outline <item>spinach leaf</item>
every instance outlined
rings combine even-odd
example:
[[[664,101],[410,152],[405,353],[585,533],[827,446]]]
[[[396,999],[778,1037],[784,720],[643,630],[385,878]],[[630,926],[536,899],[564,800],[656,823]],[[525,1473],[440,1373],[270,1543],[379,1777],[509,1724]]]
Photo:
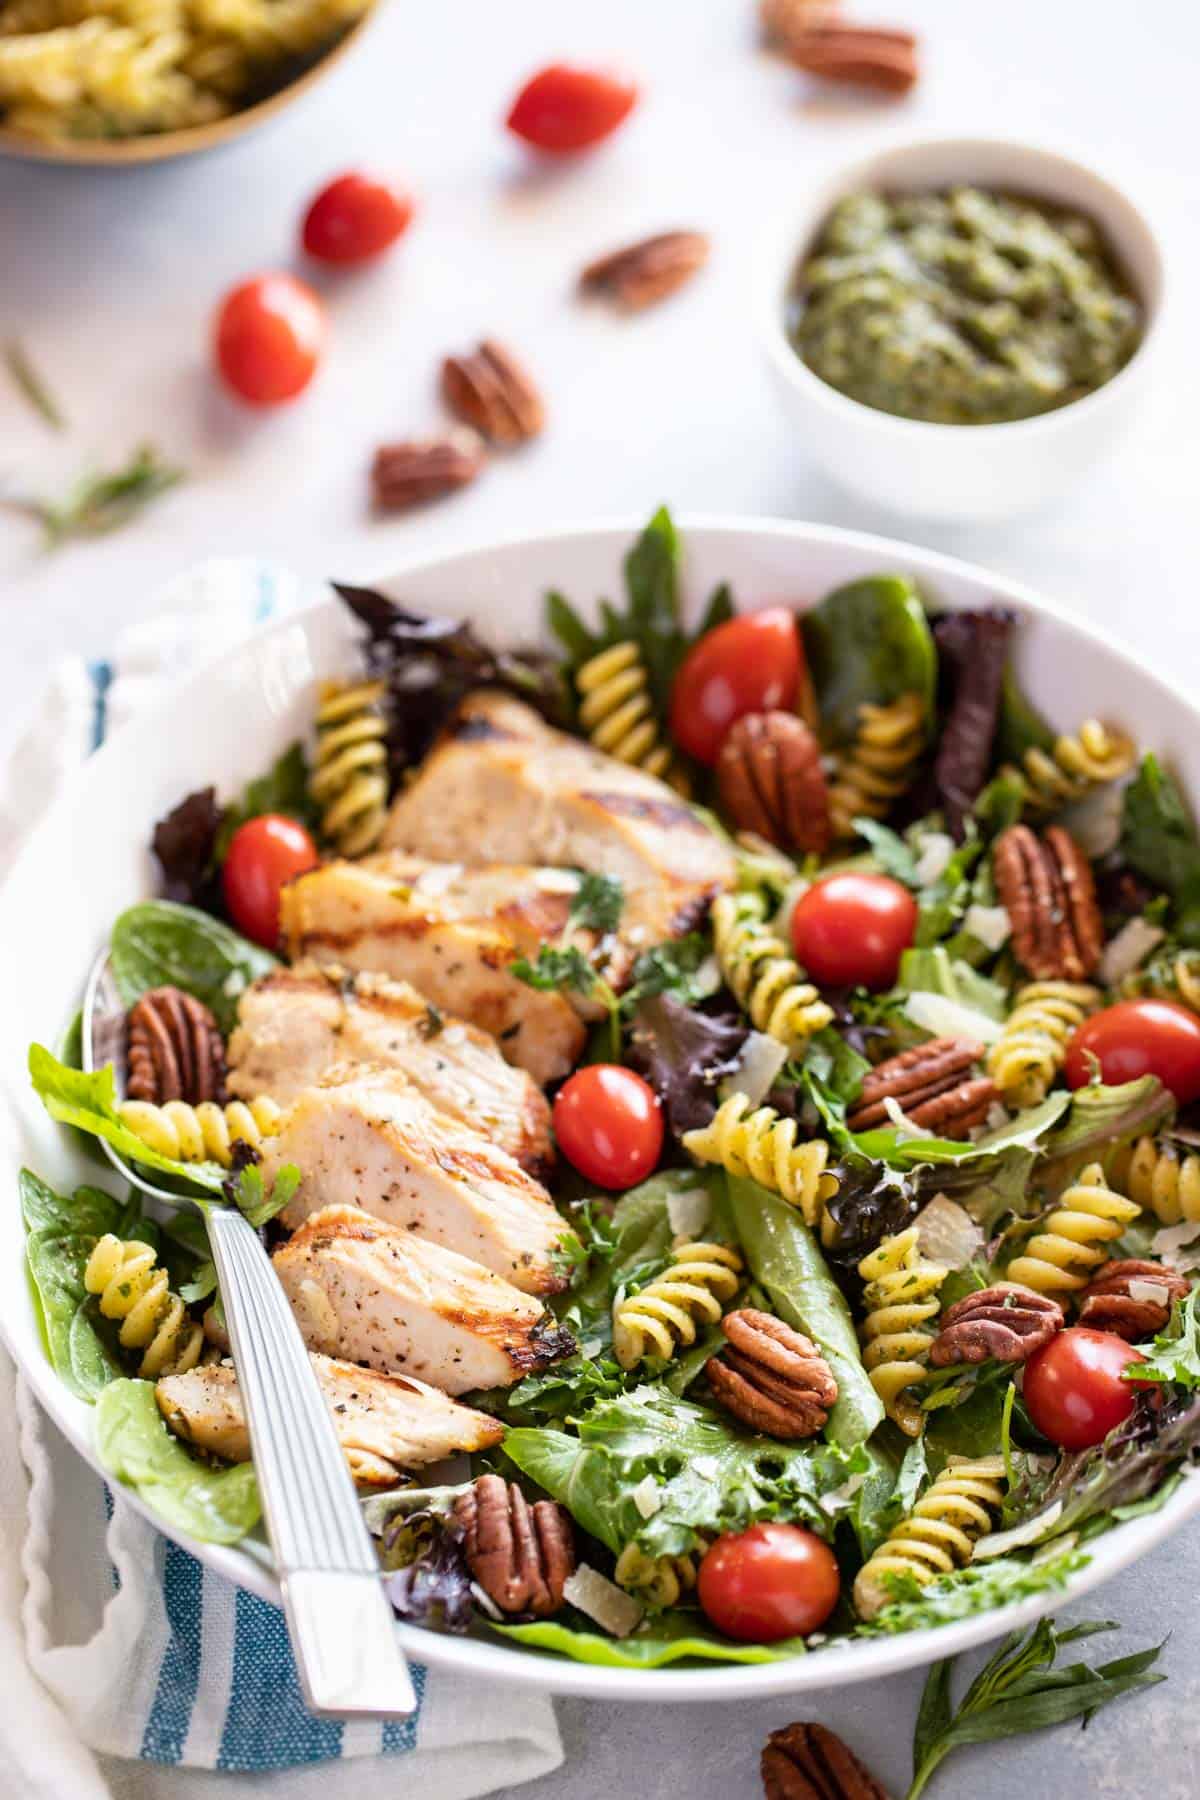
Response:
[[[496,1625],[492,1628],[508,1639],[536,1648],[555,1652],[580,1662],[607,1667],[652,1669],[691,1659],[728,1663],[755,1664],[787,1659],[804,1653],[806,1648],[803,1638],[786,1639],[770,1645],[739,1644],[710,1632],[698,1612],[667,1611],[640,1625],[631,1635],[621,1639],[570,1626],[558,1620],[512,1625]]]
[[[814,684],[823,728],[833,746],[847,744],[856,735],[861,705],[889,703],[912,691],[921,695],[927,719],[932,715],[937,665],[933,637],[916,588],[900,574],[865,577],[835,590],[800,618],[808,665]]]
[[[241,1540],[256,1524],[262,1511],[252,1463],[215,1467],[198,1461],[169,1431],[159,1414],[152,1382],[120,1378],[107,1386],[96,1404],[95,1441],[98,1458],[115,1478],[136,1489],[145,1503],[167,1523],[207,1543],[232,1544]]]
[[[26,1261],[39,1306],[47,1353],[57,1374],[76,1396],[90,1403],[121,1371],[108,1342],[97,1327],[98,1315],[84,1285],[84,1268],[98,1238],[108,1232],[121,1235],[129,1228],[130,1208],[97,1188],[81,1187],[70,1197],[59,1195],[31,1171],[23,1168],[19,1177],[19,1194],[26,1231]]]
[[[238,996],[252,983],[278,966],[275,958],[205,912],[164,900],[137,904],[119,915],[113,927],[110,950],[114,978],[123,1001],[128,1007],[146,990],[161,985],[175,985],[209,1005],[224,1033],[228,1034],[236,1022]]]
[[[1200,845],[1195,826],[1176,783],[1152,754],[1147,754],[1124,794],[1120,846],[1124,861],[1170,896],[1174,910],[1174,933],[1184,945],[1200,946]]]
[[[167,1173],[181,1182],[220,1195],[225,1173],[215,1162],[182,1163],[150,1149],[121,1121],[117,1111],[114,1073],[111,1064],[89,1075],[60,1064],[44,1046],[33,1044],[29,1053],[29,1070],[33,1086],[50,1116],[59,1122],[88,1132],[111,1143],[125,1159]],[[197,1204],[202,1203],[197,1195],[188,1195]]]

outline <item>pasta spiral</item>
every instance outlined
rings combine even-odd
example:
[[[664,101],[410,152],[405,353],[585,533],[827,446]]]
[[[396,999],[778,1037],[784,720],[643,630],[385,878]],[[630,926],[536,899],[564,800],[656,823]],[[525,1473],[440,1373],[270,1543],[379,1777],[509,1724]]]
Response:
[[[1095,787],[1118,779],[1131,769],[1137,752],[1131,739],[1094,719],[1085,720],[1073,736],[1059,736],[1051,753],[1035,746],[1026,752],[1019,768],[1011,764],[1003,766],[1001,776],[1022,785],[1024,809],[1033,814],[1050,814],[1074,803]]]
[[[158,1266],[154,1248],[138,1240],[124,1241],[108,1233],[98,1240],[84,1268],[84,1288],[98,1298],[103,1317],[122,1321],[118,1339],[123,1347],[144,1351],[138,1373],[148,1379],[187,1371],[198,1363],[203,1347],[203,1327],[188,1316],[182,1300],[170,1290],[166,1271]]]
[[[197,1162],[210,1159],[229,1167],[233,1142],[240,1140],[258,1150],[264,1138],[276,1132],[283,1111],[274,1100],[262,1095],[249,1103],[234,1101],[223,1107],[207,1101],[194,1107],[178,1100],[159,1106],[140,1101],[125,1101],[118,1110],[121,1121],[151,1150],[180,1162]]]
[[[1109,1188],[1099,1164],[1092,1164],[1083,1170],[1077,1182],[1066,1190],[1043,1221],[1043,1230],[1030,1238],[1023,1253],[1009,1264],[1005,1278],[1052,1297],[1084,1288],[1096,1267],[1107,1260],[1110,1246],[1139,1214],[1139,1206]]]
[[[1108,1175],[1115,1185],[1145,1210],[1151,1211],[1163,1225],[1174,1225],[1184,1221],[1200,1223],[1200,1154],[1182,1152],[1171,1144],[1145,1135],[1133,1144],[1120,1147],[1109,1162]]]
[[[912,691],[885,705],[862,704],[854,741],[836,756],[835,772],[829,787],[830,818],[835,837],[854,837],[853,819],[858,815],[882,819],[907,788],[923,743],[925,708],[921,696]]]
[[[797,1145],[798,1124],[766,1105],[755,1108],[745,1094],[735,1093],[722,1103],[708,1125],[682,1134],[682,1145],[701,1162],[719,1165],[735,1176],[751,1178],[799,1209],[806,1224],[815,1229],[822,1223],[825,1203],[838,1192],[838,1178],[826,1169],[829,1147],[822,1139]]]
[[[713,903],[711,914],[715,953],[726,981],[756,1029],[777,1038],[795,1055],[802,1055],[809,1038],[832,1022],[833,1014],[766,920],[766,900],[760,892],[721,894]]]
[[[1019,990],[1001,1034],[987,1055],[986,1069],[1009,1104],[1019,1108],[1037,1105],[1044,1099],[1058,1071],[1064,1066],[1067,1042],[1084,1019],[1100,1002],[1101,994],[1094,986],[1063,981],[1046,981],[1026,985]]]
[[[650,694],[645,663],[639,646],[629,639],[597,653],[578,669],[575,680],[580,699],[579,722],[595,747],[624,763],[636,766],[687,793],[688,785],[667,744],[662,741]]]
[[[670,1359],[679,1345],[691,1345],[695,1340],[697,1319],[713,1325],[722,1317],[722,1302],[735,1294],[742,1265],[740,1255],[725,1246],[708,1242],[692,1242],[676,1248],[675,1262],[637,1294],[618,1297],[613,1306],[613,1348],[621,1368],[632,1369],[648,1354]]]
[[[1123,997],[1148,997],[1179,1001],[1200,1014],[1200,952],[1182,951],[1156,958],[1146,967],[1127,976],[1119,985]]]
[[[331,682],[323,685],[317,709],[315,766],[310,781],[310,795],[321,811],[321,836],[347,858],[363,855],[374,847],[382,833],[388,798],[386,727],[381,706],[385,688],[382,680],[354,684]]]
[[[923,1258],[915,1225],[885,1239],[857,1265],[864,1282],[863,1362],[872,1384],[888,1414],[909,1437],[920,1435],[923,1414],[908,1389],[928,1379],[927,1356],[935,1334],[930,1325],[940,1311],[938,1294],[948,1270]]]
[[[666,1608],[676,1605],[682,1594],[695,1588],[697,1577],[696,1555],[692,1554],[672,1556],[650,1557],[632,1542],[625,1546],[617,1560],[614,1570],[614,1577],[619,1586],[644,1596],[653,1606]]]
[[[971,1562],[976,1541],[991,1530],[994,1513],[1003,1501],[1005,1470],[1003,1458],[999,1455],[977,1459],[952,1458],[905,1519],[872,1554],[855,1579],[853,1594],[854,1608],[863,1620],[873,1619],[891,1600],[886,1576],[909,1577],[922,1586]]]

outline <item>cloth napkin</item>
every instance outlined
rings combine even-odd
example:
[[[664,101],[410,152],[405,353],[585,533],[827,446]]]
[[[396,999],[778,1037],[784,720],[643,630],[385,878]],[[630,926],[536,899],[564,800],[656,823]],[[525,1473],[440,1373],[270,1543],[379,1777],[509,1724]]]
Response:
[[[562,1762],[561,1744],[549,1698],[414,1667],[420,1709],[409,1720],[341,1723],[315,1719],[305,1711],[281,1611],[215,1575],[156,1531],[90,1470],[45,1417],[4,1351],[0,1351],[0,1793],[13,1800],[257,1800],[286,1793],[290,1800],[348,1800],[382,1778],[389,1796],[465,1800],[548,1773]],[[106,662],[63,661],[29,721],[0,783],[0,873],[72,768],[191,665],[214,656],[259,623],[308,599],[292,577],[251,561],[208,562],[170,586],[160,616],[127,632]]]

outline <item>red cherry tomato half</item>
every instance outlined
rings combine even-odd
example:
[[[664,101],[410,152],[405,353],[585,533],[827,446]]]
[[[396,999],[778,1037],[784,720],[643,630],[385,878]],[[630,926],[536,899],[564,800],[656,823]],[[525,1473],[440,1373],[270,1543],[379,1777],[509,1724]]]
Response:
[[[326,318],[320,298],[306,285],[288,274],[272,273],[252,279],[233,289],[223,300],[216,319],[214,346],[216,362],[224,382],[242,399],[256,406],[272,406],[293,399],[308,385],[319,363],[326,339]]]
[[[732,725],[747,713],[776,709],[790,710],[795,704],[802,668],[801,640],[796,621],[790,610],[779,606],[734,618],[706,633],[689,651],[676,675],[671,697],[670,734],[684,751],[706,765],[715,765],[723,740]]]
[[[813,980],[822,986],[860,985],[876,991],[893,985],[902,953],[912,943],[918,916],[917,902],[909,891],[892,878],[877,874],[848,872],[829,876],[815,883],[796,901],[791,920],[792,941],[796,956]]]
[[[761,1523],[742,1532],[719,1537],[705,1555],[699,1567],[697,1589],[701,1608],[714,1626],[728,1636],[745,1642],[768,1643],[815,1632],[827,1620],[839,1598],[840,1578],[837,1560],[828,1545],[811,1531],[791,1524]]]
[[[1137,999],[1117,1003],[1089,1017],[1073,1036],[1067,1049],[1066,1078],[1071,1089],[1086,1085],[1092,1077],[1092,1057],[1098,1062],[1103,1082],[1114,1086],[1150,1074],[1156,1075],[1182,1105],[1200,1097],[1200,1016],[1179,1003],[1150,999]]]
[[[638,1184],[655,1169],[661,1152],[664,1128],[660,1103],[652,1088],[635,1072],[615,1064],[595,1064],[579,1070],[563,1084],[554,1102],[553,1122],[558,1144],[573,1166],[589,1180],[609,1189],[623,1190]]]
[[[1028,1359],[1023,1372],[1023,1398],[1034,1425],[1050,1441],[1071,1452],[1098,1445],[1110,1431],[1130,1416],[1140,1384],[1122,1378],[1129,1364],[1144,1361],[1143,1353],[1113,1333],[1073,1326],[1060,1332]]]
[[[411,197],[381,178],[358,172],[348,172],[332,180],[312,201],[303,220],[302,241],[305,251],[317,260],[335,264],[356,264],[377,257],[401,236],[412,219],[414,207]]]
[[[535,74],[518,93],[505,122],[513,133],[544,153],[569,153],[591,147],[610,135],[630,113],[638,99],[638,88],[630,78],[620,72],[554,63]]]
[[[228,912],[235,926],[247,937],[273,950],[279,938],[280,889],[288,882],[321,861],[315,843],[302,825],[281,814],[265,814],[247,821],[235,831],[222,870],[223,891]]]

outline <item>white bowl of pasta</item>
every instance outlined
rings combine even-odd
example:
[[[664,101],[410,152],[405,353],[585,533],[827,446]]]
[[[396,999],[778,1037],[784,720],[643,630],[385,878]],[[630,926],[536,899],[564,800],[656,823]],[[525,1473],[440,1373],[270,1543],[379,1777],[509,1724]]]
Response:
[[[976,1471],[955,1462],[933,1444],[924,1491],[909,1458],[909,1511],[893,1491],[905,1442],[887,1381],[874,1385],[842,1341],[837,1403],[861,1394],[870,1418],[858,1429],[800,1445],[767,1439],[753,1447],[766,1517],[795,1519],[836,1544],[843,1600],[806,1654],[765,1655],[709,1625],[684,1592],[671,1616],[675,1643],[665,1650],[644,1588],[632,1637],[606,1637],[601,1623],[588,1628],[587,1593],[559,1643],[546,1636],[546,1620],[518,1625],[516,1639],[479,1615],[463,1635],[400,1622],[397,1628],[410,1655],[478,1677],[606,1698],[687,1701],[797,1692],[871,1678],[942,1658],[1033,1620],[1104,1581],[1200,1511],[1200,1483],[1185,1472],[1165,1484],[1161,1504],[1095,1534],[1053,1536],[1037,1549],[1037,1531],[1022,1520],[1006,1543],[999,1508],[1008,1479],[1051,1478],[1008,1433],[977,1460]],[[360,626],[335,599],[268,625],[185,682],[168,701],[128,727],[75,777],[32,837],[0,894],[0,921],[7,942],[41,946],[43,954],[13,960],[0,1030],[4,1122],[14,1184],[18,1168],[34,1169],[49,1191],[104,1182],[94,1158],[45,1113],[28,1077],[28,1045],[56,1043],[78,1004],[85,973],[116,919],[154,890],[149,831],[183,794],[210,786],[235,795],[298,738],[310,735],[318,683],[329,677],[352,678],[361,654]],[[896,577],[940,617],[1009,609],[1013,615],[1012,668],[1027,703],[1063,729],[1072,742],[1082,720],[1105,719],[1114,738],[1149,749],[1176,774],[1185,792],[1200,793],[1200,728],[1194,706],[1103,636],[1014,581],[893,541],[814,525],[698,519],[680,523],[682,628],[694,630],[708,596],[727,581],[739,614],[790,607],[801,616],[829,594],[866,578]],[[476,630],[496,646],[545,645],[544,595],[568,594],[589,624],[596,619],[593,596],[620,590],[624,558],[638,527],[627,522],[516,539],[407,566],[380,585],[410,612],[455,619],[468,607]],[[32,1388],[75,1447],[98,1470],[94,1405],[71,1389],[47,1354],[33,1286],[26,1276],[26,1233],[16,1198],[0,1213],[0,1329]],[[710,1448],[692,1458],[670,1453],[633,1482],[636,1515],[648,1526],[676,1506],[674,1482],[690,1481],[691,1505],[720,1507],[725,1453],[741,1428],[722,1421],[715,1388],[689,1400],[640,1387],[644,1409],[662,1405],[671,1432],[700,1430]],[[965,1550],[909,1597],[908,1629],[896,1626],[895,1608],[905,1603],[887,1582],[880,1606],[866,1603],[858,1567],[905,1517],[911,1525],[917,1493],[926,1509],[916,1517],[949,1522]],[[763,1306],[764,1291],[781,1318],[787,1297],[754,1257],[743,1193],[730,1183],[733,1227],[697,1231],[680,1222],[714,1165],[701,1131],[692,1139],[698,1172],[675,1187],[688,1198],[667,1210],[671,1224],[649,1278],[660,1279],[673,1234],[733,1238],[726,1268],[749,1258],[756,1286],[748,1305]],[[157,1522],[203,1562],[264,1598],[278,1600],[269,1549],[256,1528],[239,1541],[202,1541],[177,1522]],[[508,1469],[558,1498],[544,1458],[535,1481],[538,1423],[510,1425]],[[575,1517],[579,1556],[607,1580],[618,1572],[618,1547]],[[888,1464],[873,1536],[852,1544],[865,1503],[858,1497]],[[1078,1102],[1064,1092],[1054,1117],[1027,1123],[1035,1158],[1050,1124],[1066,1131]],[[1053,1219],[1039,1221],[1043,1236],[1019,1245],[1026,1266],[1054,1258],[1043,1240],[1054,1235]],[[570,1436],[568,1419],[614,1400],[580,1394],[549,1428]],[[713,1536],[710,1528],[675,1540],[676,1566]],[[1141,1209],[1156,1229],[1173,1215],[1150,1218],[1149,1188],[1127,1174],[1129,1192],[1145,1192]],[[995,1538],[987,1557],[958,1568],[983,1535]],[[862,1460],[865,1431],[883,1446],[880,1464]],[[901,1155],[904,1124],[878,1155]],[[991,1139],[977,1139],[962,1154],[992,1155]],[[637,1380],[658,1381],[667,1371],[652,1362]],[[771,1192],[759,1189],[756,1219],[773,1203]],[[1186,1419],[1177,1442],[1187,1451],[1195,1444]],[[1011,1094],[1007,1128],[1025,1115]],[[824,1226],[818,1217],[806,1241],[819,1246]],[[906,1398],[919,1409],[921,1372]],[[1024,764],[1031,783],[1039,777],[1036,757]],[[155,1517],[137,1490],[129,1502]],[[608,1353],[585,1343],[586,1361]],[[891,1421],[875,1430],[886,1400]],[[462,742],[489,734],[479,725]]]

